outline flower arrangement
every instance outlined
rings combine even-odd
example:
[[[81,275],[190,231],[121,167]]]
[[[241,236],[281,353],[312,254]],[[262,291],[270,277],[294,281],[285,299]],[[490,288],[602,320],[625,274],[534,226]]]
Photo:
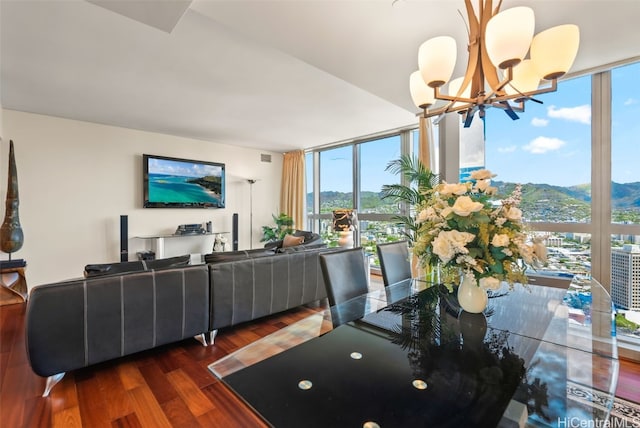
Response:
[[[518,207],[521,200],[521,186],[517,185],[512,194],[504,199],[494,199],[497,189],[491,186],[491,178],[496,176],[486,169],[474,171],[471,175],[472,181],[454,184],[442,183],[427,191],[425,200],[416,207],[418,227],[413,251],[419,258],[423,267],[439,265],[441,269],[441,281],[450,288],[452,283],[459,283],[461,273],[472,273],[480,287],[487,289],[499,289],[501,281],[507,281],[511,287],[515,283],[527,284],[526,267],[536,268],[546,264],[546,248],[539,238],[529,239],[522,222],[522,212]]]

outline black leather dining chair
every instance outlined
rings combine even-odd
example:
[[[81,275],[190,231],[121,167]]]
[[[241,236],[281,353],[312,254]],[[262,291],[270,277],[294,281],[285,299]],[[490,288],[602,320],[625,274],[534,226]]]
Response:
[[[384,284],[385,287],[391,284],[411,278],[412,274],[407,241],[404,240],[390,243],[380,244],[376,247]]]
[[[368,287],[367,274],[365,266],[364,252],[362,247],[338,251],[328,252],[319,255],[320,264],[327,290],[327,294],[330,305],[334,306],[345,301],[368,292]]]

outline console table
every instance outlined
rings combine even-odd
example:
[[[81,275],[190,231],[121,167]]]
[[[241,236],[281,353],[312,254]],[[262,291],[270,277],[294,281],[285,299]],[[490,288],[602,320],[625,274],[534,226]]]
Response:
[[[612,405],[617,380],[618,364],[611,302],[605,290],[595,281],[570,290],[534,285],[510,291],[505,287],[491,298],[484,314],[461,313],[456,298],[438,286],[410,280],[353,299],[330,309],[334,327],[331,331],[253,365],[222,377],[223,381],[271,424],[278,427],[314,427],[343,426],[368,428],[404,426],[479,426],[568,426],[576,421],[587,423],[605,423]]]
[[[209,232],[205,233],[181,234],[151,235],[153,236],[137,236],[133,238],[151,241],[152,249],[155,253],[157,259],[165,258],[165,239],[183,239],[199,237],[208,237],[213,236],[215,240],[215,238],[220,235],[228,234],[231,232]]]

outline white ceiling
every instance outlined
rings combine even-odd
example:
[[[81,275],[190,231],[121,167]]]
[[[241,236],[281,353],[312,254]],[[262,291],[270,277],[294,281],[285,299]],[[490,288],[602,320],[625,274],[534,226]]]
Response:
[[[258,0],[254,1],[182,0],[0,0],[1,44],[0,102],[4,108],[88,121],[279,152],[316,146],[413,124],[416,111],[408,91],[408,75],[417,68],[417,50],[422,41],[437,35],[451,35],[457,38],[459,57],[456,75],[462,74],[466,61],[466,29],[458,10],[464,11],[464,0],[399,0],[392,6],[393,0]],[[536,32],[561,23],[577,23],[581,29],[581,47],[572,72],[640,56],[640,0],[503,0],[502,9],[519,5],[530,5],[536,13]]]

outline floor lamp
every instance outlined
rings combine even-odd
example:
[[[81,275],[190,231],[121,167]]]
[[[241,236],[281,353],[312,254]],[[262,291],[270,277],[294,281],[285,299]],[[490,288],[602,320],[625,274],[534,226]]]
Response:
[[[252,249],[252,239],[253,221],[253,217],[252,200],[253,202],[252,192],[253,184],[258,180],[254,179],[247,179],[247,181],[250,185],[250,229],[249,227],[250,233],[250,249]]]

